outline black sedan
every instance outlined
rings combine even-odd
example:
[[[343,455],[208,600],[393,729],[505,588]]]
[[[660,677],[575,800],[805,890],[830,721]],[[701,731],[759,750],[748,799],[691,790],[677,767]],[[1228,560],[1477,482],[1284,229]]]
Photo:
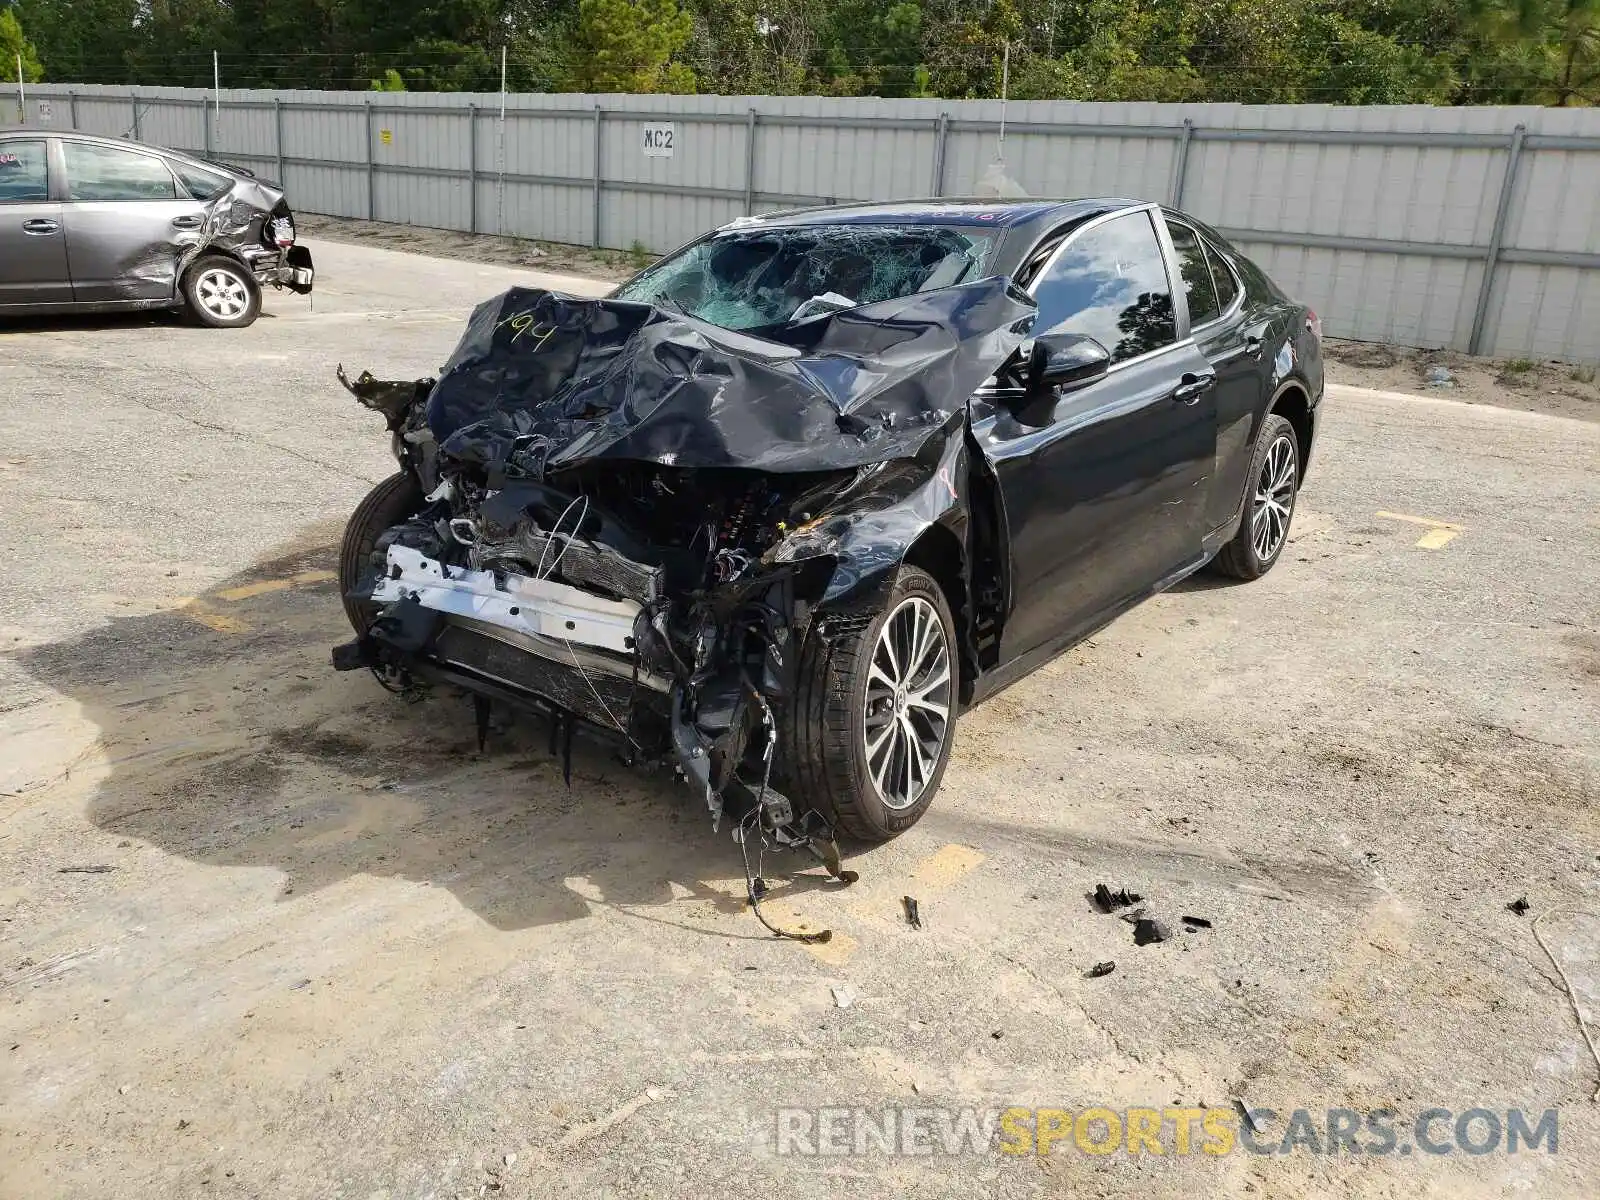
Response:
[[[1203,565],[1246,580],[1270,571],[1284,549],[1323,391],[1319,322],[1209,226],[1155,204],[1099,198],[1068,202],[923,202],[836,207],[741,220],[687,245],[596,302],[518,288],[479,307],[440,378],[386,384],[364,375],[351,390],[388,418],[403,471],[375,489],[349,524],[340,571],[357,640],[334,654],[338,667],[367,667],[400,692],[446,682],[474,693],[484,725],[491,702],[544,708],[568,734],[576,717],[618,734],[636,757],[667,759],[745,839],[831,846],[833,829],[877,841],[909,828],[932,803],[952,747],[956,715]]]
[[[242,168],[127,141],[82,133],[0,128],[0,316],[183,308],[202,325],[237,328],[251,324],[259,313],[264,285],[309,294],[314,283],[310,251],[296,244],[295,222],[281,189]]]

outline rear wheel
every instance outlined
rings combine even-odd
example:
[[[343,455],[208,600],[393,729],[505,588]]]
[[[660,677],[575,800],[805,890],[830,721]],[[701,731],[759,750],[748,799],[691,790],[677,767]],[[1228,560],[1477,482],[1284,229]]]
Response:
[[[957,689],[953,622],[941,587],[926,571],[902,566],[887,602],[858,629],[829,638],[809,636],[800,664],[796,695],[785,722],[785,763],[795,799],[812,806],[846,834],[867,841],[885,841],[911,827],[930,806],[947,763],[953,739]]]
[[[366,634],[380,607],[368,601],[352,599],[349,593],[374,569],[371,558],[377,539],[385,530],[406,520],[422,507],[424,499],[420,486],[411,472],[399,472],[381,482],[366,496],[348,522],[343,538],[339,560],[339,584],[346,614],[357,634]]]
[[[1265,574],[1278,560],[1286,544],[1296,501],[1299,479],[1300,448],[1292,424],[1280,415],[1270,413],[1263,424],[1251,468],[1251,487],[1238,533],[1215,557],[1213,565],[1221,574],[1251,581]]]
[[[195,262],[183,276],[182,290],[190,315],[201,324],[216,328],[242,328],[254,322],[260,312],[261,300],[259,288],[254,279],[240,263],[220,255],[208,255]]]

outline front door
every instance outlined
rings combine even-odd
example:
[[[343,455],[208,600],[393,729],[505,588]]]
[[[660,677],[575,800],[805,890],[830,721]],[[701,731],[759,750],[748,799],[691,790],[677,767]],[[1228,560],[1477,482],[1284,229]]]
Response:
[[[0,140],[0,309],[34,305],[71,303],[72,295],[61,203],[50,200],[47,138],[11,138]]]
[[[132,149],[63,139],[62,146],[68,189],[66,212],[67,250],[75,297],[78,302],[167,301],[175,297],[178,263],[184,251],[199,240],[205,219],[205,204],[192,198],[179,184],[162,158]]]
[[[1094,222],[1071,236],[1041,273],[1033,288],[1039,311],[1033,334],[1072,333],[1094,337],[1109,350],[1113,364],[1104,379],[1041,404],[974,403],[974,433],[999,480],[1011,549],[1012,607],[1002,634],[1001,661],[1081,634],[1200,558],[1216,444],[1214,376],[1209,363],[1181,331],[1163,248],[1147,209]]]

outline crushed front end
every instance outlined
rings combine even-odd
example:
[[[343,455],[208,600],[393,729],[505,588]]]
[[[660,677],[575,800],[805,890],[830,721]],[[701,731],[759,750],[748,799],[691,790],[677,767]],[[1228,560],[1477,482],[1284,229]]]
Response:
[[[998,280],[824,316],[783,342],[732,333],[651,306],[517,290],[479,307],[439,379],[394,383],[363,376],[346,387],[387,419],[409,489],[404,519],[368,531],[351,527],[361,575],[345,585],[361,616],[358,640],[335,651],[335,666],[371,669],[393,691],[444,682],[474,695],[481,738],[497,701],[545,712],[569,772],[572,729],[580,721],[615,736],[633,762],[671,762],[704,801],[715,826],[727,820],[745,851],[751,901],[761,898],[759,852],[773,845],[811,850],[835,877],[847,879],[829,823],[802,798],[784,793],[780,720],[793,694],[800,648],[897,565],[895,506],[917,508],[906,535],[935,518],[917,499],[931,488],[951,507],[961,502],[951,470],[964,448],[966,394],[1020,342],[1030,308]]]

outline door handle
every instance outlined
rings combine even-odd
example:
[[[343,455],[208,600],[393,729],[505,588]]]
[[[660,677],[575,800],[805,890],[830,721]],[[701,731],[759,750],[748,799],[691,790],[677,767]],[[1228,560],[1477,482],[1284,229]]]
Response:
[[[1172,398],[1176,401],[1191,406],[1197,403],[1202,395],[1213,386],[1216,378],[1214,373],[1208,372],[1202,374],[1186,373],[1182,376],[1179,384],[1172,394]]]
[[[198,229],[202,225],[201,217],[193,215],[186,215],[173,218],[171,222],[172,227],[185,230]]]
[[[45,219],[28,219],[21,224],[24,233],[37,236],[45,236],[53,234],[59,231],[60,227],[59,223],[53,220]]]

